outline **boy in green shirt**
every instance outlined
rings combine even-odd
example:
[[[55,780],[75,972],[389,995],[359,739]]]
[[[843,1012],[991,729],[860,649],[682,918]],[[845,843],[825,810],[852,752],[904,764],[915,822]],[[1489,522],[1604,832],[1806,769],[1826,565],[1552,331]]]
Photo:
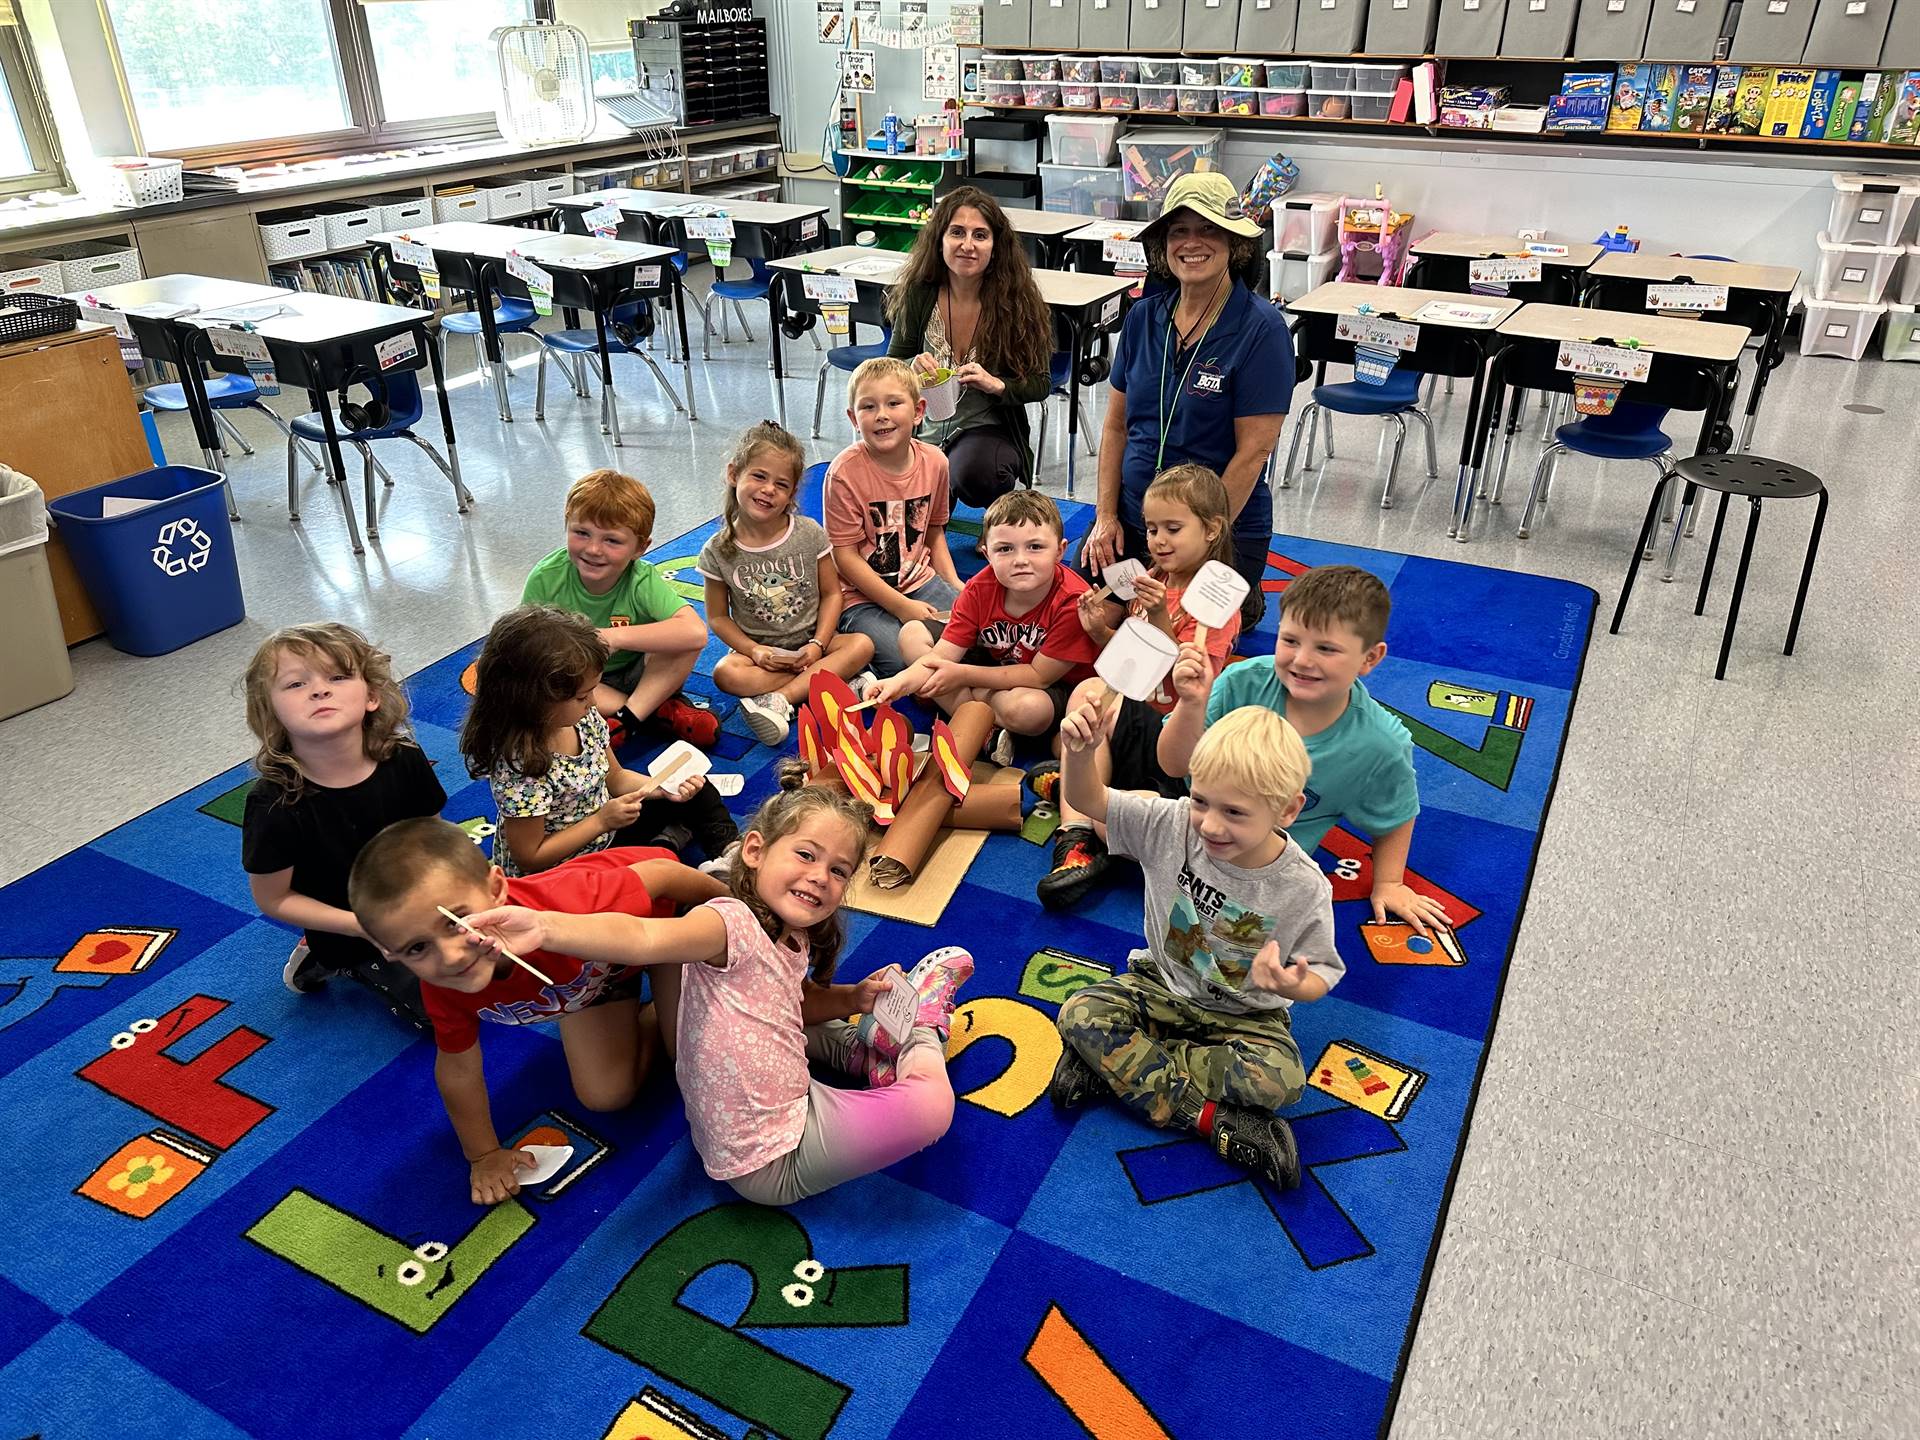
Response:
[[[697,707],[679,692],[707,643],[708,627],[684,597],[650,563],[638,558],[651,544],[656,504],[642,482],[612,469],[598,469],[582,477],[569,490],[566,502],[566,543],[536,564],[524,584],[521,603],[550,605],[585,616],[593,623],[613,654],[594,696],[601,714],[622,721],[628,732],[649,717],[679,738],[709,749],[718,737],[719,719],[711,710]]]
[[[1359,683],[1386,655],[1384,636],[1392,605],[1387,587],[1368,571],[1345,565],[1316,567],[1295,578],[1284,591],[1275,654],[1229,665],[1209,687],[1207,658],[1193,645],[1182,646],[1171,678],[1178,699],[1159,736],[1158,761],[1168,776],[1184,776],[1204,728],[1241,706],[1260,705],[1280,713],[1302,737],[1312,764],[1312,780],[1289,834],[1310,855],[1335,823],[1345,817],[1371,837],[1373,870],[1371,897],[1375,920],[1400,917],[1425,935],[1428,922],[1451,923],[1440,902],[1411,890],[1404,877],[1419,800],[1408,731]]]

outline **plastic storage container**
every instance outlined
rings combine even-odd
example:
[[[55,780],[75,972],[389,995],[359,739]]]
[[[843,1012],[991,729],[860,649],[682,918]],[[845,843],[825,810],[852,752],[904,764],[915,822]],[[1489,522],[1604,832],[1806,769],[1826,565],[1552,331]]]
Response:
[[[1139,111],[1149,113],[1175,113],[1178,103],[1178,87],[1170,85],[1151,85],[1143,83],[1135,87],[1136,107]]]
[[[376,204],[379,216],[378,222],[381,232],[390,232],[433,223],[433,208],[431,199],[423,195],[376,196],[372,203]]]
[[[1306,112],[1306,91],[1300,88],[1263,88],[1257,92],[1258,113],[1269,118],[1301,116]]]
[[[1893,299],[1900,303],[1910,305],[1920,304],[1920,244],[1908,244],[1902,247],[1904,256],[1891,290]]]
[[[69,294],[141,279],[143,274],[137,249],[107,242],[83,241],[58,248],[57,257],[61,262],[61,289]]]
[[[1050,137],[1050,155],[1054,164],[1087,167],[1107,167],[1114,163],[1120,121],[1112,117],[1048,116],[1046,122]]]
[[[1310,65],[1310,77],[1307,83],[1310,89],[1322,91],[1352,92],[1356,87],[1356,65],[1349,63],[1329,63],[1315,62]]]
[[[1905,252],[1900,245],[1852,245],[1836,242],[1823,232],[1816,238],[1820,252],[1812,293],[1820,299],[1872,304],[1881,300],[1895,267]]]
[[[999,106],[1020,106],[1025,104],[1025,87],[1022,81],[989,80],[983,81],[983,96],[987,104]]]
[[[1183,115],[1204,115],[1217,113],[1217,91],[1215,86],[1178,86],[1178,112]]]
[[[0,720],[68,695],[74,684],[45,549],[48,535],[45,498],[35,482],[0,463],[0,614],[7,615],[7,624],[0,628]]]
[[[1920,312],[1915,305],[1896,302],[1887,305],[1887,319],[1880,352],[1882,359],[1912,361],[1920,360]],[[0,567],[4,567],[5,561],[0,559]],[[4,580],[0,578],[0,587],[4,587]]]
[[[1309,83],[1311,66],[1305,62],[1289,62],[1269,61],[1265,68],[1266,87],[1273,88],[1305,90]]]
[[[1025,78],[1022,57],[1011,55],[985,55],[982,62],[982,72],[984,81],[1019,82]]]
[[[1358,120],[1384,121],[1388,119],[1394,99],[1391,95],[1360,92],[1350,96],[1351,108],[1351,118]]]
[[[1395,64],[1356,64],[1352,68],[1354,78],[1352,88],[1355,93],[1392,96],[1400,79],[1405,73],[1405,67]]]
[[[1099,108],[1099,88],[1097,84],[1068,83],[1064,81],[1060,87],[1061,103],[1066,109],[1091,111]]]
[[[1330,280],[1339,258],[1338,251],[1306,255],[1269,252],[1270,295],[1283,301],[1295,299]]]
[[[1029,80],[1023,84],[1023,103],[1027,106],[1037,108],[1057,108],[1061,105],[1062,87],[1058,82],[1036,81]]]
[[[1252,87],[1230,86],[1217,87],[1216,96],[1217,112],[1222,115],[1251,116],[1258,113],[1259,90]]]
[[[1920,177],[1845,173],[1832,176],[1836,194],[1831,204],[1827,233],[1833,240],[1847,244],[1895,244],[1901,240],[1920,190]]]
[[[324,221],[320,216],[304,211],[261,212],[256,221],[265,260],[271,263],[322,254],[328,247]],[[480,197],[462,197],[476,199],[477,214],[440,216],[441,219],[485,219],[484,199]]]
[[[1220,83],[1221,62],[1213,59],[1199,58],[1182,58],[1178,63],[1178,83],[1183,86],[1214,86]]]
[[[1132,112],[1137,106],[1137,86],[1129,83],[1103,83],[1099,87],[1100,107],[1103,111],[1116,112]]]
[[[1030,81],[1059,81],[1062,77],[1060,59],[1059,55],[1031,55],[1022,57],[1023,79]]]
[[[1220,168],[1223,131],[1216,129],[1133,130],[1122,137],[1120,148],[1120,167],[1124,182],[1124,199],[1130,202],[1147,201],[1157,205],[1174,178],[1194,171],[1202,158],[1214,169]]]
[[[1313,118],[1328,119],[1351,119],[1353,97],[1351,92],[1314,89],[1308,91],[1308,115]]]
[[[323,224],[327,249],[335,251],[349,249],[364,243],[368,237],[378,232],[379,208],[370,200],[352,202],[323,204],[314,207]]]
[[[433,196],[434,218],[439,223],[459,221],[484,222],[488,220],[488,199],[483,191],[473,190],[464,193],[444,195],[437,193]],[[267,255],[270,260],[276,258],[270,250]],[[263,240],[266,228],[262,224]]]
[[[1807,299],[1799,352],[1803,356],[1833,356],[1857,361],[1864,356],[1881,316],[1887,312],[1888,306],[1832,300]]]
[[[1261,88],[1266,82],[1264,61],[1251,59],[1226,58],[1219,61],[1220,85],[1247,88]]]
[[[1137,59],[1139,83],[1162,85],[1178,85],[1180,78],[1181,62],[1176,59],[1143,57]]]
[[[137,655],[163,655],[242,621],[245,611],[220,474],[187,466],[164,466],[56,497],[48,507],[80,579],[101,617],[111,645]],[[103,501],[110,496],[153,503],[120,516],[103,516]]]
[[[1122,172],[1115,167],[1083,167],[1043,163],[1039,166],[1043,209],[1052,212],[1084,215],[1100,218],[1120,218],[1123,197]]]
[[[1321,193],[1300,193],[1285,196],[1274,204],[1273,213],[1276,252],[1318,254],[1334,250],[1340,203],[1340,196]]]
[[[1060,59],[1061,81],[1079,84],[1097,84],[1101,78],[1101,66],[1099,58],[1091,56],[1063,55]]]
[[[1109,84],[1135,83],[1139,80],[1140,61],[1133,56],[1099,56],[1101,82]]]

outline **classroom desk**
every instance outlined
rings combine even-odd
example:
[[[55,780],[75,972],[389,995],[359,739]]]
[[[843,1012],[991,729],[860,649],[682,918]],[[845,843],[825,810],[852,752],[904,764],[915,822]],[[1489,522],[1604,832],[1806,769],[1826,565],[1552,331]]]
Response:
[[[767,260],[824,242],[827,205],[758,201],[712,195],[617,188],[585,192],[557,199],[554,206],[564,228],[577,233],[584,230],[583,212],[613,203],[625,214],[637,217],[649,240],[686,248],[682,222],[691,212],[731,217],[737,230],[750,230],[762,236],[767,245]]]
[[[463,513],[470,499],[460,475],[453,421],[447,397],[443,364],[431,313],[413,308],[304,291],[275,290],[274,297],[286,312],[254,322],[251,329],[265,340],[281,380],[305,387],[322,425],[331,478],[338,485],[354,554],[364,553],[354,515],[333,407],[327,393],[396,370],[416,370],[431,365],[450,472]],[[384,357],[377,349],[385,341],[411,336],[413,352]],[[376,527],[370,514],[369,532]]]
[[[1702,410],[1703,418],[1695,453],[1713,453],[1719,429],[1730,409],[1739,359],[1749,334],[1742,326],[1589,307],[1531,304],[1502,321],[1487,379],[1488,394],[1482,417],[1498,417],[1503,389],[1509,385],[1550,392],[1571,393],[1577,380],[1573,372],[1555,368],[1559,345],[1567,340],[1611,344],[1633,340],[1653,357],[1647,381],[1624,386],[1620,399],[1671,408]],[[1452,534],[1463,543],[1469,539],[1474,490],[1464,484],[1457,494]],[[1483,422],[1473,433],[1477,469],[1492,425]]]
[[[1081,371],[1098,336],[1118,329],[1122,312],[1122,296],[1133,282],[1113,277],[1035,268],[1033,274],[1042,299],[1068,331],[1071,360],[1067,456],[1069,497],[1073,494],[1076,470],[1073,437],[1079,434]],[[805,297],[802,276],[806,271],[851,274],[865,300],[870,290],[878,300],[906,265],[906,254],[854,246],[842,246],[769,262],[777,277],[768,297],[773,312],[772,341],[777,394],[784,375],[780,323],[782,311],[819,314],[819,303]],[[781,416],[784,423],[784,393],[780,393]]]
[[[1576,303],[1583,275],[1603,253],[1598,245],[1587,243],[1567,243],[1567,255],[1528,256],[1525,242],[1510,236],[1438,232],[1420,239],[1411,249],[1413,262],[1406,279],[1430,289],[1467,293],[1471,289],[1470,268],[1474,260],[1539,258],[1542,267],[1540,280],[1509,282],[1508,297],[1527,303]]]
[[[1136,239],[1150,221],[1118,219],[1101,219],[1087,222],[1083,216],[1079,227],[1066,235],[1064,240],[1073,269],[1086,273],[1113,273],[1115,264],[1105,259],[1104,246],[1108,239]]]
[[[1624,311],[1647,310],[1647,288],[1653,284],[1725,285],[1729,290],[1724,312],[1707,312],[1707,318],[1744,326],[1759,343],[1759,356],[1737,445],[1729,431],[1719,450],[1748,450],[1770,374],[1785,359],[1785,333],[1800,272],[1796,268],[1728,261],[1630,253],[1608,253],[1589,269],[1581,303]]]
[[[192,423],[208,468],[224,475],[222,443],[206,392],[202,364],[209,358],[196,317],[226,308],[279,300],[292,293],[279,287],[190,274],[172,274],[80,292],[68,297],[87,307],[123,311],[144,357],[168,363],[178,374]],[[230,487],[228,501],[230,514],[238,518]]]
[[[1014,232],[1031,243],[1037,265],[1048,268],[1062,269],[1068,242],[1073,232],[1086,227],[1086,216],[1039,210],[1004,208],[1005,213]]]
[[[1350,282],[1329,282],[1288,303],[1284,312],[1292,317],[1297,359],[1319,363],[1318,383],[1325,383],[1327,363],[1352,363],[1355,343],[1336,336],[1338,319],[1367,313],[1370,318],[1396,319],[1420,326],[1415,349],[1401,352],[1400,366],[1419,373],[1472,377],[1456,484],[1455,515],[1459,513],[1461,492],[1471,493],[1484,452],[1482,436],[1488,356],[1495,347],[1498,328],[1522,308],[1520,301],[1505,297],[1463,296],[1458,293]],[[1470,307],[1477,315],[1440,313],[1450,307]]]
[[[503,420],[509,420],[503,352],[493,318],[496,293],[527,299],[526,284],[507,273],[507,257],[516,251],[554,276],[554,303],[565,311],[568,328],[576,327],[580,308],[593,313],[607,421],[616,448],[622,444],[606,334],[614,307],[639,298],[666,298],[677,319],[687,401],[683,404],[650,356],[635,350],[653,371],[676,408],[697,421],[684,305],[679,303],[680,275],[670,261],[677,252],[670,247],[584,235],[536,231],[508,225],[467,222],[448,222],[370,237],[380,261],[375,266],[384,294],[392,298],[388,276],[395,268],[418,283],[418,267],[395,265],[392,244],[406,240],[432,248],[444,280],[473,291]]]

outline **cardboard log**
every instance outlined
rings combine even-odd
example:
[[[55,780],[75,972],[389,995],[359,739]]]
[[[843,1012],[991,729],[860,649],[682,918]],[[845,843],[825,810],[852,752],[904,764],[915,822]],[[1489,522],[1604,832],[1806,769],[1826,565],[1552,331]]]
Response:
[[[922,773],[898,811],[881,844],[869,860],[869,872],[876,886],[891,890],[909,884],[956,805],[954,799],[937,777]],[[968,701],[956,710],[950,720],[958,763],[970,769],[993,730],[993,710],[982,701]]]

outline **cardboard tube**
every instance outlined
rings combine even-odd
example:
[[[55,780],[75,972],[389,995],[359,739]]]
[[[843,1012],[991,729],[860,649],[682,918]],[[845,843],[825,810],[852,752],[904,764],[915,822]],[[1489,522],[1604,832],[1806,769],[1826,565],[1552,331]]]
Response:
[[[976,765],[974,782],[966,799],[953,808],[946,820],[948,828],[1011,832],[1020,830],[1023,822],[1021,795],[1022,772],[1011,768],[993,773],[996,767]]]
[[[898,888],[910,882],[956,804],[937,776],[922,772],[869,863],[871,878],[883,889]],[[982,701],[968,701],[956,710],[950,720],[958,761],[971,768],[993,729],[992,709]]]

